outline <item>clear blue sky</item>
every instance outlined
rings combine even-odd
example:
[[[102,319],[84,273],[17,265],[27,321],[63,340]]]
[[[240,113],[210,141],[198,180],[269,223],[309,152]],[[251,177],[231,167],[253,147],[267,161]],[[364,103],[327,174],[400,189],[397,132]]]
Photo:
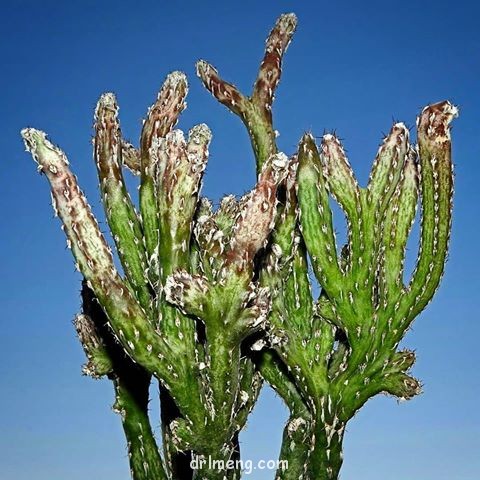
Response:
[[[303,1],[173,2],[151,1],[3,1],[0,23],[1,93],[1,191],[4,217],[0,242],[2,254],[0,284],[1,318],[0,353],[0,478],[7,480],[128,480],[126,453],[119,418],[109,410],[113,400],[111,384],[82,377],[79,370],[84,358],[70,322],[79,307],[79,282],[58,221],[52,218],[47,182],[35,173],[35,166],[24,150],[18,131],[26,125],[44,129],[66,152],[96,212],[103,218],[96,187],[97,183],[90,142],[93,111],[98,96],[106,90],[118,94],[124,135],[136,142],[142,118],[168,71],[185,70],[190,80],[189,106],[179,125],[186,130],[199,121],[208,123],[215,134],[203,193],[217,200],[225,193],[243,194],[254,182],[253,161],[244,127],[206,92],[194,75],[194,61],[206,57],[243,90],[249,91],[262,53],[264,39],[279,13],[296,11],[300,25],[287,57],[274,111],[281,149],[291,154],[304,130],[311,130],[318,135],[334,128],[343,140],[360,180],[364,182],[382,135],[396,119],[413,126],[419,109],[427,103],[448,99],[460,106],[461,115],[454,125],[453,135],[456,170],[456,195],[451,252],[444,281],[433,303],[417,321],[404,344],[418,351],[415,374],[424,381],[425,394],[400,406],[391,398],[379,397],[370,402],[349,425],[345,443],[344,480],[477,480],[480,476],[479,350],[480,320],[478,312],[479,276],[480,108],[480,3],[472,1]],[[277,458],[285,409],[271,391],[265,390],[242,438],[245,458]],[[273,478],[272,472],[253,473],[251,480]]]

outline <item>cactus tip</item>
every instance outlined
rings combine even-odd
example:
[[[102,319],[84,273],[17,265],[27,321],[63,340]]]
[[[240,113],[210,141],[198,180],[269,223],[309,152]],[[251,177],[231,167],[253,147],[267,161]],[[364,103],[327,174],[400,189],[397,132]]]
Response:
[[[183,72],[179,71],[174,71],[170,73],[167,76],[165,80],[165,84],[167,84],[170,86],[175,87],[182,84],[187,85],[188,83],[186,75]]]
[[[212,133],[210,129],[206,124],[202,123],[191,128],[188,135],[190,140],[191,140],[195,143],[205,142],[208,143],[210,142],[212,137]]]
[[[277,26],[278,24],[281,28],[290,33],[294,32],[297,26],[298,22],[298,18],[296,14],[292,12],[289,13],[281,14],[277,21]]]
[[[452,120],[458,117],[459,111],[457,107],[448,101],[444,101],[426,106],[422,111],[419,117],[417,117],[417,126],[419,133],[422,132],[426,133],[427,137],[433,138],[436,143],[444,143],[450,141],[450,124]]]

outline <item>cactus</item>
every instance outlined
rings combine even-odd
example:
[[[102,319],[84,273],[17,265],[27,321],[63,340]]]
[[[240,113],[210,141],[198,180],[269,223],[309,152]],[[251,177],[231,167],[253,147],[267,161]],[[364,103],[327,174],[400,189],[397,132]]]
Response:
[[[286,461],[276,473],[276,479],[337,479],[342,462],[342,442],[346,424],[369,398],[383,392],[407,400],[421,392],[420,382],[408,374],[416,358],[413,352],[397,348],[410,325],[433,297],[443,274],[450,234],[453,181],[449,124],[458,112],[448,101],[430,105],[421,112],[417,122],[417,146],[411,146],[408,129],[400,123],[395,124],[379,148],[366,189],[359,186],[338,137],[326,133],[318,147],[312,134],[305,134],[290,159],[278,150],[272,115],[272,106],[284,55],[296,28],[296,16],[287,13],[278,19],[266,42],[266,49],[251,96],[244,96],[235,86],[223,80],[215,68],[201,59],[197,64],[197,74],[214,97],[241,118],[248,131],[256,161],[258,179],[254,188],[240,199],[227,195],[216,210],[200,192],[212,134],[205,124],[194,126],[187,135],[174,129],[188,93],[186,76],[177,71],[168,75],[144,122],[138,149],[122,138],[115,95],[108,93],[101,96],[96,107],[94,149],[102,203],[122,269],[119,273],[111,250],[70,168],[66,155],[40,131],[30,128],[21,131],[27,148],[50,183],[54,209],[60,220],[82,278],[82,312],[73,321],[87,358],[83,372],[95,378],[106,377],[112,381],[115,394],[114,410],[120,414],[128,446],[131,473],[134,480],[189,479],[240,479],[238,434],[244,427],[265,379],[278,393],[291,411],[284,433],[280,458]],[[419,204],[421,204],[420,246],[415,270],[410,280],[404,278],[405,249]],[[159,451],[148,416],[149,386],[155,380],[160,387],[163,451]],[[338,203],[347,218],[348,244],[337,245],[332,221],[331,198]],[[139,179],[138,211],[127,190],[122,169],[127,168]],[[321,289],[318,299],[314,299],[309,263]],[[215,466],[200,460],[217,459]],[[189,460],[200,459],[195,469]]]

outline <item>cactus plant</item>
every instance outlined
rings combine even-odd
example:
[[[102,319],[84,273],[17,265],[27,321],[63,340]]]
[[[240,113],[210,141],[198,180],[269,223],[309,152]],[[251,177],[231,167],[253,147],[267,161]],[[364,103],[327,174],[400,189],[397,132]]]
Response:
[[[105,213],[123,272],[117,271],[112,252],[71,170],[66,155],[40,131],[30,128],[21,131],[26,146],[51,184],[53,206],[59,218],[82,277],[82,311],[73,321],[88,360],[82,371],[95,378],[107,376],[115,386],[114,410],[120,414],[128,446],[132,477],[136,480],[169,479],[240,479],[238,434],[244,427],[265,379],[279,393],[291,412],[284,430],[281,458],[286,461],[276,474],[276,479],[337,479],[342,462],[342,442],[346,424],[369,398],[383,392],[406,400],[420,393],[421,384],[408,373],[416,358],[412,351],[397,349],[407,329],[435,294],[443,273],[451,225],[453,181],[449,124],[458,112],[448,101],[430,105],[421,112],[417,122],[417,146],[411,146],[407,127],[395,123],[379,150],[366,188],[360,188],[337,136],[324,134],[319,148],[312,134],[305,134],[291,158],[278,151],[272,116],[272,106],[284,55],[296,28],[296,16],[287,13],[278,19],[267,40],[266,49],[251,96],[244,96],[235,86],[223,80],[215,68],[203,60],[197,63],[197,74],[214,97],[241,118],[247,128],[255,155],[258,178],[256,186],[239,200],[227,195],[216,209],[199,193],[212,134],[206,125],[193,126],[186,139],[182,131],[173,129],[184,107],[188,88],[185,76],[178,71],[168,75],[143,124],[138,150],[122,138],[115,95],[108,93],[101,96],[95,112],[94,154]],[[153,379],[159,383],[162,415],[163,455],[159,450],[148,416],[149,387]],[[418,259],[411,279],[404,279],[405,250],[419,203],[422,207]],[[332,220],[331,198],[344,210],[348,227],[348,244],[337,245]],[[122,168],[129,168],[139,179],[138,211],[127,191]],[[309,263],[321,289],[318,299],[314,299]],[[201,460],[193,469],[190,459],[217,459],[215,466]]]

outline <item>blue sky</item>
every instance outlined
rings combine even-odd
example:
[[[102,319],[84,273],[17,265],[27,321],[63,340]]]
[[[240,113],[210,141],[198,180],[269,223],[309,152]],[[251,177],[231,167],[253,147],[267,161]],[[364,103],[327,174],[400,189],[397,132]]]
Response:
[[[343,140],[360,181],[364,183],[381,137],[396,119],[414,127],[416,115],[425,104],[450,98],[462,111],[453,131],[456,189],[452,245],[444,281],[435,299],[408,334],[404,345],[417,350],[418,360],[414,373],[423,380],[425,394],[400,406],[391,398],[379,397],[369,402],[349,425],[345,443],[344,480],[475,480],[480,478],[479,345],[480,327],[477,302],[479,289],[478,218],[480,170],[479,84],[480,74],[480,3],[471,1],[335,2],[314,1],[132,2],[116,1],[40,2],[20,1],[2,2],[0,55],[3,65],[1,77],[1,190],[4,220],[0,239],[2,274],[0,278],[1,325],[0,346],[0,478],[7,480],[79,480],[128,479],[127,460],[119,418],[109,410],[113,397],[109,381],[96,382],[80,375],[83,354],[70,323],[79,306],[79,282],[58,221],[52,218],[47,182],[36,174],[35,167],[23,148],[18,131],[28,125],[45,130],[67,153],[83,187],[100,218],[102,214],[90,144],[94,105],[101,92],[114,91],[119,99],[124,135],[137,142],[142,118],[167,72],[183,69],[190,79],[189,106],[179,125],[184,129],[206,121],[215,133],[203,193],[217,200],[225,193],[243,194],[254,183],[254,167],[247,136],[240,122],[212,99],[194,76],[194,62],[201,57],[211,61],[223,75],[248,93],[263,51],[263,41],[278,14],[292,10],[299,16],[299,28],[288,53],[274,111],[281,149],[291,154],[304,130],[312,130],[317,136],[333,128]],[[277,458],[285,409],[271,391],[265,390],[242,438],[244,458]],[[254,472],[251,480],[273,478],[272,472]]]

